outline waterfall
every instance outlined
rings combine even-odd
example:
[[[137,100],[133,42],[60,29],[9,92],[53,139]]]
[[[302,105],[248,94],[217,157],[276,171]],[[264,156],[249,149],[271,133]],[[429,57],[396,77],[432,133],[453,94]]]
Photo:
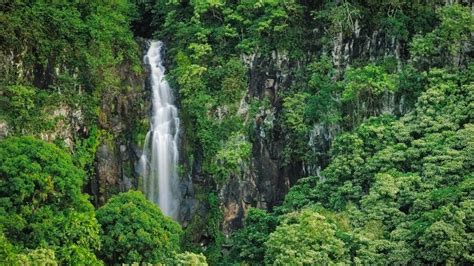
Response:
[[[146,55],[144,57],[145,63],[149,65],[151,70],[150,75],[150,79],[152,91],[152,105],[151,124],[150,129],[146,136],[143,153],[140,159],[140,163],[139,170],[143,178],[143,190],[149,200],[159,205],[163,213],[177,220],[179,204],[178,173],[177,175],[179,120],[177,109],[174,103],[174,98],[170,87],[165,78],[165,68],[163,67],[162,52],[163,43],[159,41],[152,41]]]

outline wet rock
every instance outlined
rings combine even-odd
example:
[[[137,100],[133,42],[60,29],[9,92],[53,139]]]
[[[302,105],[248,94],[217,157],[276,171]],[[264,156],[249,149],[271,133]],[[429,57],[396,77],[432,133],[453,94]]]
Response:
[[[98,147],[96,155],[96,166],[97,186],[97,191],[93,191],[97,198],[98,205],[103,205],[111,196],[119,191],[120,166],[117,159],[118,157],[114,148],[113,143],[109,142],[104,142]]]
[[[6,122],[0,122],[0,140],[8,136],[8,126]]]

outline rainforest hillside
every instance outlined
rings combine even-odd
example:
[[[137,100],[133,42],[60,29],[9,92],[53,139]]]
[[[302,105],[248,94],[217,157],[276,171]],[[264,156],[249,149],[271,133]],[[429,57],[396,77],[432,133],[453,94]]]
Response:
[[[419,265],[474,265],[474,4],[468,0],[202,0],[16,1],[0,1],[0,265],[110,265],[140,263],[163,265]],[[163,203],[163,194],[173,207],[173,216]],[[170,181],[175,187],[163,191]]]

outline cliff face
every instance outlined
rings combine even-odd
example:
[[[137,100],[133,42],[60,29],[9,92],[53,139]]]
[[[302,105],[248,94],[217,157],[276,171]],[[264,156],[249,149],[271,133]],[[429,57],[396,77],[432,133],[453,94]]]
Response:
[[[148,94],[144,89],[144,76],[131,76],[124,75],[128,79],[125,81],[128,91],[117,94],[107,93],[102,96],[101,103],[101,118],[99,122],[100,128],[113,133],[109,136],[102,139],[97,149],[95,160],[95,180],[92,180],[90,186],[91,192],[96,198],[96,204],[101,205],[105,203],[109,197],[119,192],[122,192],[138,186],[138,178],[134,170],[136,164],[141,154],[141,146],[134,137],[136,131],[136,121],[146,120],[148,115]]]
[[[140,183],[139,175],[136,171],[136,167],[142,152],[144,138],[149,126],[149,118],[151,93],[149,89],[148,75],[149,71],[148,67],[142,62],[142,70],[141,74],[135,74],[128,65],[121,67],[119,72],[122,90],[118,91],[109,91],[102,94],[100,106],[99,123],[100,128],[110,133],[106,137],[102,138],[96,152],[94,165],[95,177],[90,183],[90,192],[94,197],[96,206],[103,205],[109,198],[117,193],[140,188]],[[142,58],[147,48],[148,43],[143,39],[139,38],[137,41],[140,47],[140,58]]]
[[[30,85],[13,86],[0,84],[0,102],[3,111],[0,115],[0,139],[13,135],[33,135],[43,140],[55,143],[70,151],[77,160],[76,163],[88,171],[88,178],[85,191],[92,195],[93,203],[97,206],[104,204],[109,197],[119,192],[138,186],[137,176],[134,172],[134,166],[141,153],[141,136],[144,127],[148,126],[149,94],[145,87],[146,70],[138,73],[127,62],[116,67],[114,74],[118,81],[114,86],[104,88],[92,93],[76,80],[72,85],[79,90],[71,94],[67,87],[69,83],[60,83],[60,78],[70,71],[65,60],[49,58],[47,68],[34,64],[29,64],[28,53],[19,53],[13,50],[1,52],[0,60],[6,84],[17,82]],[[144,47],[144,41],[139,38],[138,43]],[[78,73],[72,77],[79,77]]]
[[[342,130],[343,125],[322,123],[314,124],[304,140],[312,154],[312,162],[293,160],[289,163],[285,162],[284,151],[289,136],[281,123],[283,111],[283,102],[282,95],[291,88],[295,80],[293,69],[304,68],[309,63],[304,59],[289,59],[285,51],[274,51],[269,54],[255,54],[241,57],[248,69],[248,92],[241,102],[240,115],[247,117],[252,125],[252,147],[250,163],[242,166],[241,175],[231,175],[227,181],[218,186],[218,195],[223,216],[222,230],[227,233],[241,227],[247,208],[254,207],[271,210],[283,200],[290,187],[302,176],[319,175],[319,171],[327,164],[329,147],[336,134]],[[150,90],[147,81],[148,72],[147,67],[142,65],[144,71],[140,74],[136,74],[126,65],[121,65],[117,71],[120,81],[120,89],[103,90],[99,98],[99,112],[97,124],[98,129],[104,132],[99,138],[94,161],[94,172],[85,190],[93,196],[95,205],[100,206],[116,193],[140,187],[138,175],[134,169],[141,154],[142,146],[148,126]],[[352,33],[344,35],[336,35],[330,43],[319,47],[317,54],[328,53],[338,70],[334,79],[338,79],[349,65],[356,60],[374,60],[391,56],[397,60],[397,66],[401,66],[406,55],[406,44],[379,30],[365,28],[356,21]],[[84,120],[83,108],[79,105],[69,104],[65,101],[51,106],[42,106],[49,114],[49,119],[55,121],[54,127],[44,130],[35,130],[34,134],[48,141],[63,141],[66,146],[74,152],[77,140],[89,137],[90,126]],[[198,151],[192,151],[195,156],[191,170],[182,176],[182,194],[181,219],[184,224],[188,224],[195,215],[204,215],[208,207],[198,199],[195,185],[203,187],[208,185],[200,174],[201,162]],[[24,69],[18,55],[13,58],[5,57],[5,60],[19,60],[14,64],[6,64],[16,68],[17,73],[31,73],[26,77],[39,86],[46,86],[53,77],[50,71],[44,70]],[[403,95],[387,95],[378,109],[369,112],[400,114],[406,112],[407,107],[403,105]],[[255,116],[249,117],[248,107],[250,100],[255,98],[270,103],[259,110]],[[8,136],[9,124],[5,121],[0,124],[0,137]],[[59,69],[61,62],[52,60],[49,69]],[[188,140],[182,138],[183,148],[181,156],[186,157],[188,153],[184,150]],[[146,50],[145,40],[138,40],[142,52]],[[190,162],[189,158],[180,158],[184,162]],[[308,51],[308,57],[315,51]]]
[[[283,112],[281,92],[289,89],[294,81],[292,69],[304,67],[307,62],[303,60],[290,60],[284,51],[276,51],[266,55],[255,55],[242,57],[242,61],[247,65],[249,81],[247,95],[242,100],[240,111],[242,116],[248,116],[248,100],[255,97],[262,101],[268,101],[270,105],[259,110],[255,117],[250,117],[253,123],[251,163],[244,166],[241,175],[233,175],[217,189],[223,215],[222,229],[226,234],[241,227],[247,208],[254,207],[271,210],[283,200],[290,187],[302,176],[319,175],[319,171],[327,164],[328,152],[332,140],[342,129],[342,125],[321,123],[315,124],[304,140],[313,153],[314,163],[310,164],[304,161],[293,161],[289,164],[285,162],[283,153],[288,136],[279,122]],[[125,67],[121,69],[121,77],[124,90],[120,92],[112,92],[104,93],[101,98],[99,121],[100,128],[112,132],[112,136],[102,139],[97,149],[95,164],[95,179],[90,182],[90,193],[94,195],[96,205],[102,205],[111,195],[133,188],[139,188],[139,178],[134,168],[140,156],[150,110],[150,91],[147,82],[147,67],[143,66],[145,72],[139,76],[133,74]],[[393,38],[388,38],[381,32],[358,28],[348,37],[336,36],[331,45],[321,47],[320,51],[330,51],[334,65],[338,67],[338,73],[342,73],[354,60],[361,59],[367,60],[392,56],[398,59],[398,64],[403,64],[403,56],[406,52],[405,47]],[[206,186],[200,174],[200,159],[196,158],[191,172],[182,176],[182,193],[183,197],[180,216],[184,224],[188,224],[194,215],[205,214],[207,206],[196,199],[195,185]],[[390,95],[391,99],[384,101],[380,112],[397,113],[405,112],[406,107],[400,104],[401,95]],[[186,146],[186,139],[182,139],[182,147]],[[142,42],[142,52],[147,46]],[[186,156],[186,151],[182,150],[181,156]]]
[[[249,83],[247,99],[255,97],[261,100],[267,100],[271,105],[263,109],[253,118],[254,124],[252,154],[251,164],[243,171],[241,176],[232,176],[219,190],[219,195],[224,216],[223,230],[226,234],[241,227],[246,211],[249,207],[255,207],[270,210],[281,202],[291,186],[301,177],[309,175],[319,176],[321,169],[325,167],[328,162],[328,153],[331,142],[344,126],[343,124],[315,123],[304,140],[310,150],[312,161],[293,161],[286,163],[284,157],[284,150],[289,136],[280,122],[283,114],[282,99],[280,95],[284,95],[285,90],[289,90],[295,79],[291,70],[304,67],[308,63],[303,60],[290,60],[284,51],[275,51],[268,55],[255,55],[242,58],[249,68]],[[319,47],[319,53],[329,52],[333,63],[337,68],[336,81],[355,60],[373,60],[391,57],[396,59],[398,67],[403,66],[403,61],[407,54],[407,45],[379,30],[364,28],[356,21],[354,31],[348,36],[336,35],[329,45]],[[403,104],[403,94],[386,94],[381,100],[376,110],[367,110],[367,113],[376,114],[387,113],[399,115],[405,113],[409,107]]]

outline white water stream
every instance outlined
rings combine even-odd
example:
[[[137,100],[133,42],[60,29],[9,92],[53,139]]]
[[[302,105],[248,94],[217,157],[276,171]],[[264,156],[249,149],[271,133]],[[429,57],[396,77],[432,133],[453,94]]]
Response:
[[[149,200],[159,205],[163,213],[177,220],[179,204],[179,196],[177,167],[178,163],[178,144],[179,124],[178,111],[174,103],[174,99],[171,88],[165,78],[165,68],[163,67],[162,52],[163,43],[159,41],[152,41],[147,53],[144,58],[146,64],[150,65],[151,73],[152,103],[151,127],[146,137],[143,153],[140,159],[140,168],[143,178],[143,190]]]

